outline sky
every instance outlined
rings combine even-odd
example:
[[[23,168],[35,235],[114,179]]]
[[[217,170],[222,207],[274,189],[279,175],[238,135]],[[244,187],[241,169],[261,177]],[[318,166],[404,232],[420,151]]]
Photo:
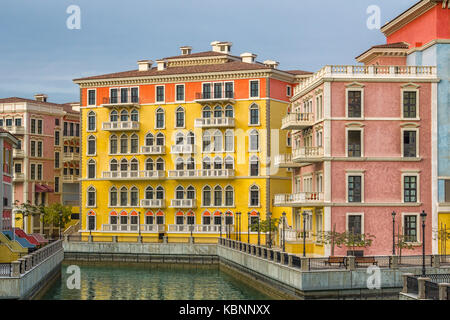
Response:
[[[215,40],[232,42],[231,54],[239,56],[243,52],[256,53],[258,61],[275,60],[280,62],[279,68],[286,70],[298,69],[316,72],[324,65],[337,64],[356,64],[354,58],[372,46],[385,43],[385,38],[379,29],[368,29],[367,22],[374,12],[367,13],[368,8],[374,5],[379,7],[381,26],[415,4],[418,0],[229,0],[68,0],[2,0],[0,15],[0,98],[16,96],[31,99],[35,93],[46,93],[49,97],[49,101],[59,103],[79,101],[79,89],[72,79],[95,75],[137,69],[137,61],[144,59],[156,60],[161,58],[180,54],[180,46],[189,45],[197,52],[211,50],[210,43]],[[80,8],[80,29],[69,29],[66,21],[73,22],[73,11],[67,13],[67,9],[74,4]]]

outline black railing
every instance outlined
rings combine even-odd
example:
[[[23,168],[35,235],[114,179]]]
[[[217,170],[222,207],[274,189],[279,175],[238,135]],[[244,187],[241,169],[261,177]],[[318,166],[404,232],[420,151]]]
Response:
[[[11,264],[9,263],[0,263],[0,276],[9,277],[11,274]]]
[[[281,262],[281,253],[277,251],[276,254],[276,262],[279,263]]]
[[[430,278],[431,282],[438,283],[450,283],[450,274],[427,274],[426,277],[429,278]]]
[[[425,297],[426,299],[439,300],[439,288],[438,284],[433,282],[427,281],[425,281]]]
[[[417,294],[418,294],[418,280],[416,277],[408,276],[407,279],[407,285],[408,293]]]
[[[285,253],[284,254],[284,265],[288,265],[289,259],[289,254]]]
[[[299,257],[294,255],[292,257],[292,266],[297,268],[301,268],[301,261]]]

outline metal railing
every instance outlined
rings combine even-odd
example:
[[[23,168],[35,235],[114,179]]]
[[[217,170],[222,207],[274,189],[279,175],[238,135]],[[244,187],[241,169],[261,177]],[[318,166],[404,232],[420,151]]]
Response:
[[[418,280],[416,277],[412,276],[408,276],[407,279],[407,283],[408,293],[417,294],[418,294]]]
[[[12,268],[10,263],[0,263],[0,277],[9,277],[11,274],[11,270]]]

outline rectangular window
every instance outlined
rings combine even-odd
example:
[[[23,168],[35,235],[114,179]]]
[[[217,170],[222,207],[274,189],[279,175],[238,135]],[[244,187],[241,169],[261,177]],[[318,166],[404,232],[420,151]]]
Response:
[[[406,157],[417,157],[416,138],[416,131],[404,131],[403,134],[403,156]]]
[[[291,96],[292,92],[292,87],[290,86],[286,86],[286,94],[289,98]]]
[[[352,233],[353,234],[361,234],[362,232],[362,216],[360,215],[349,215],[348,218],[348,224],[347,228],[348,232]]]
[[[31,119],[31,126],[30,130],[32,134],[36,133],[36,121],[35,119]]]
[[[348,157],[361,157],[361,132],[360,130],[356,130],[352,131],[348,130]]]
[[[22,164],[20,163],[15,163],[14,166],[14,172],[17,173],[22,173]]]
[[[60,119],[59,118],[55,118],[55,126],[59,126],[60,122]]]
[[[71,122],[70,125],[70,131],[69,136],[74,136],[74,123]]]
[[[30,144],[30,150],[31,148],[30,152],[32,157],[35,157],[36,155],[36,143],[35,141],[31,141]]]
[[[43,132],[43,120],[37,120],[37,132],[38,134],[42,134]]]
[[[96,103],[96,91],[94,90],[88,90],[88,105],[95,105]]]
[[[42,164],[38,164],[37,167],[37,180],[42,180],[43,178],[42,179],[43,174],[42,169]]]
[[[12,125],[13,119],[9,118],[10,119],[6,119],[6,127],[12,127]]]
[[[75,136],[78,137],[80,136],[80,128],[79,124],[75,124]]]
[[[127,103],[129,102],[128,95],[128,88],[121,88],[120,91],[120,96],[121,94],[120,101],[122,103]]]
[[[202,98],[205,99],[210,99],[211,97],[211,84],[209,83],[204,83],[202,86]]]
[[[176,101],[184,101],[185,97],[185,89],[184,85],[176,85]]]
[[[35,164],[31,164],[30,167],[30,178],[31,180],[35,180],[36,178],[36,166]]]
[[[218,99],[222,98],[222,83],[214,83],[214,98],[218,98]]]
[[[42,141],[38,141],[37,144],[37,157],[43,157],[43,148],[42,150],[43,143]]]
[[[251,81],[250,82],[250,97],[259,97],[259,81],[255,80]]]
[[[360,118],[361,116],[361,105],[362,101],[361,96],[362,91],[348,91],[348,117],[351,118]]]
[[[114,88],[110,90],[110,103],[118,103],[118,89],[116,88]]]
[[[21,127],[22,125],[22,118],[15,118],[15,126],[17,127]]]
[[[156,102],[164,102],[165,100],[164,90],[164,86],[156,86]]]
[[[416,118],[417,98],[416,100],[417,92],[415,91],[404,91],[403,94],[403,117],[406,118]]]
[[[446,203],[450,203],[450,180],[445,180],[445,186],[444,184],[445,191],[445,195],[444,200]]]
[[[55,168],[59,168],[60,166],[60,154],[59,152],[55,152],[54,166]]]
[[[362,192],[361,176],[348,176],[348,202],[361,202],[361,190]]]
[[[417,202],[417,176],[404,176],[404,202]]]
[[[138,103],[139,101],[139,89],[136,87],[132,88],[131,89],[131,102],[134,103]]]
[[[225,97],[228,98],[234,98],[233,82],[226,82],[225,85]]]
[[[3,127],[3,124],[4,120],[2,119],[0,119],[0,127]]]
[[[417,242],[417,216],[415,215],[405,215],[404,218],[404,230],[405,240],[408,242]]]
[[[60,131],[55,131],[54,142],[55,146],[59,146],[60,144]]]
[[[55,193],[59,193],[59,188],[60,190],[59,185],[59,177],[55,177],[54,180],[54,185],[55,183],[54,189]]]
[[[63,136],[67,136],[68,134],[68,123],[66,122],[64,122],[63,135]]]

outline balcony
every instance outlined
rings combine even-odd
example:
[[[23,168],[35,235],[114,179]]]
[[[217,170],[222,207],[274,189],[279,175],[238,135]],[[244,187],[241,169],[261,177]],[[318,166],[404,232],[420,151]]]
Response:
[[[141,179],[146,179],[144,180],[153,179],[160,179],[164,178],[165,172],[161,170],[154,170],[152,171],[103,171],[102,173],[102,177],[103,179],[114,180],[120,180]]]
[[[303,231],[299,230],[287,229],[289,230],[285,230],[285,238],[287,242],[295,242],[302,241],[303,239]],[[311,241],[313,234],[311,231],[305,231],[305,238]]]
[[[292,152],[292,160],[295,162],[304,162],[308,163],[315,162],[322,162],[323,160],[323,147],[300,147],[302,148],[294,149]]]
[[[12,134],[25,134],[25,130],[24,126],[7,126],[3,128],[8,131]]]
[[[274,163],[275,167],[282,168],[292,168],[304,166],[300,163],[297,163],[293,162],[292,155],[293,154],[280,154],[275,156]]]
[[[171,233],[190,233],[191,231],[194,233],[205,233],[218,234],[221,232],[220,230],[222,227],[222,233],[225,233],[224,234],[228,231],[226,226],[224,225],[204,225],[174,224],[170,224],[172,225],[168,225],[168,232]],[[234,227],[233,225],[229,225],[228,229],[229,227],[230,232],[234,232]]]
[[[13,149],[13,158],[24,158],[25,156],[25,151],[21,149]]]
[[[211,178],[209,179],[228,178],[234,178],[236,172],[232,169],[203,169],[201,170],[170,170],[168,173],[168,178],[183,179],[195,179],[197,178],[202,179],[206,179]]]
[[[161,224],[146,224],[142,225],[141,223],[140,228],[141,226],[141,232],[157,233],[161,233],[165,232],[165,225]]]
[[[102,231],[110,232],[114,231],[115,232],[135,232],[135,233],[139,232],[139,228],[142,233],[157,233],[164,232],[165,230],[165,225],[147,224],[103,224],[102,227]]]
[[[165,206],[165,200],[163,199],[142,199],[141,202],[141,207],[144,208],[164,208]]]
[[[23,182],[24,180],[24,173],[14,173],[13,178],[13,182]]]
[[[184,145],[178,144],[180,145],[172,145],[171,148],[171,153],[174,154],[190,154],[194,153],[195,146],[190,144],[182,144]]]
[[[114,121],[112,122],[103,122],[102,125],[102,130],[109,131],[139,131],[140,127],[139,122],[133,121]]]
[[[228,91],[222,92],[224,91],[220,92],[200,92],[196,93],[195,98],[195,102],[203,104],[210,103],[217,103],[224,102],[235,103],[234,94],[234,92]]]
[[[282,119],[282,124],[281,129],[284,130],[301,130],[310,127],[314,124],[314,115],[311,113],[291,113]]]
[[[80,201],[78,200],[63,200],[63,205],[67,206],[76,207],[80,206]]]
[[[301,192],[303,193],[287,194],[276,194],[274,198],[274,206],[300,207],[303,206],[324,206],[324,194],[320,192]]]
[[[78,153],[64,153],[63,156],[63,160],[64,162],[75,161],[79,161],[80,159],[80,154]]]
[[[196,208],[196,200],[194,199],[173,199],[172,198],[170,207],[173,208]]]
[[[235,127],[235,119],[230,117],[221,117],[219,118],[201,118],[195,119],[194,127],[201,128],[226,128]]]
[[[157,146],[141,146],[141,154],[148,155],[160,155],[165,154],[165,146],[159,145],[155,145]]]
[[[74,183],[78,182],[78,176],[72,175],[64,175],[62,181],[64,183]]]
[[[109,107],[111,108],[116,106],[129,107],[136,107],[140,105],[141,104],[141,100],[139,97],[135,96],[128,95],[128,96],[115,97],[103,98],[103,102],[102,106],[105,107]]]

